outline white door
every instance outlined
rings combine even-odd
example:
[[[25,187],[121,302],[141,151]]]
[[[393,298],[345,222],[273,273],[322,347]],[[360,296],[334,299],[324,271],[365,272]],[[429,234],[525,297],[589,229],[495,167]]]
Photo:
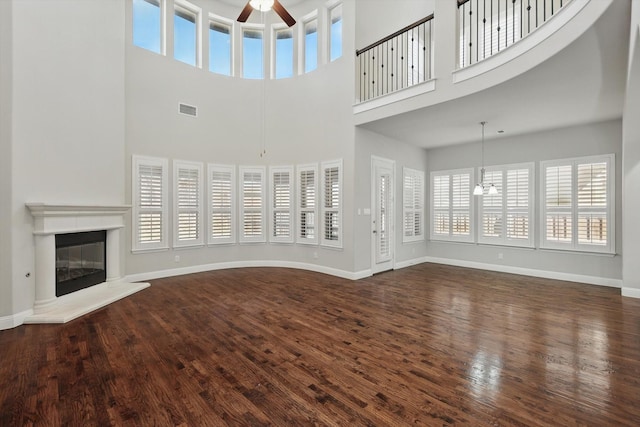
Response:
[[[393,269],[394,265],[394,254],[395,250],[394,239],[394,181],[395,161],[372,156],[372,222],[371,226],[372,236],[372,274]]]

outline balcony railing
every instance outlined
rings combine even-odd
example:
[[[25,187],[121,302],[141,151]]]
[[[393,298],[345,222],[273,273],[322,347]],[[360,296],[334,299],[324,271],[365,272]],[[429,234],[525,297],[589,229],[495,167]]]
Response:
[[[534,31],[548,20],[571,0],[458,0],[459,38],[459,67],[463,68],[487,58],[505,49]]]
[[[426,81],[431,78],[432,48],[432,28],[433,14],[432,14],[356,52],[358,58],[359,76],[359,98],[360,102],[391,93]]]

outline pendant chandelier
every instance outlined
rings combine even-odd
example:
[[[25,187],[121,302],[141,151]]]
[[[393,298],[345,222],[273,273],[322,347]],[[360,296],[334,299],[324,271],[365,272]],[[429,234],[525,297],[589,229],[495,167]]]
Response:
[[[485,126],[487,122],[485,121],[480,122],[482,127],[481,152],[481,170],[480,183],[476,184],[474,189],[473,194],[479,196],[484,194],[485,186],[484,151]],[[490,183],[488,190],[488,195],[497,195],[498,191],[494,184]]]

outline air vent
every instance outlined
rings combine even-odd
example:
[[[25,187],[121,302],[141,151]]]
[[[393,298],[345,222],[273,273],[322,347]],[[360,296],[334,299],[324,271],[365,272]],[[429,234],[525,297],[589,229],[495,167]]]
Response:
[[[190,116],[195,117],[197,117],[197,107],[181,103],[179,103],[179,113]]]

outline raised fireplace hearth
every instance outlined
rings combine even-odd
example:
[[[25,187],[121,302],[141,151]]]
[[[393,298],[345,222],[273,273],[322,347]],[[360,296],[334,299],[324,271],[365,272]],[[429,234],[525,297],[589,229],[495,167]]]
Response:
[[[35,260],[35,299],[33,309],[33,315],[26,317],[24,323],[63,323],[90,312],[148,287],[149,283],[126,283],[121,276],[121,231],[124,226],[124,217],[131,206],[97,205],[54,205],[42,203],[27,203],[27,207],[34,218]]]

